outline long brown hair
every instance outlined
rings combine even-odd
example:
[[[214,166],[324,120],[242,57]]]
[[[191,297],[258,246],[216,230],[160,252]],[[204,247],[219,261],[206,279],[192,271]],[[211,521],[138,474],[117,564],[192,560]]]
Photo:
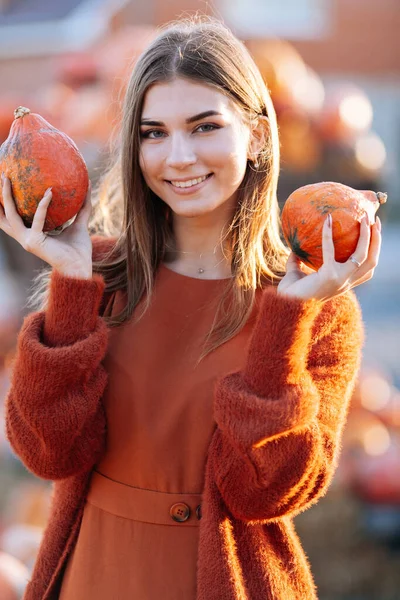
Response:
[[[109,165],[94,192],[94,214],[89,227],[90,231],[116,237],[114,249],[108,256],[93,264],[93,272],[103,275],[106,285],[106,291],[125,290],[127,299],[125,307],[120,313],[105,319],[110,327],[119,326],[132,316],[133,311],[143,296],[146,300],[143,311],[136,317],[140,319],[149,305],[156,270],[166,254],[166,248],[174,243],[171,212],[168,206],[147,187],[139,165],[140,141],[140,121],[145,94],[151,85],[181,77],[211,85],[232,99],[249,123],[263,117],[268,124],[268,133],[258,157],[258,167],[249,160],[243,181],[239,187],[236,212],[224,237],[228,239],[232,254],[231,270],[233,276],[225,288],[217,308],[214,322],[205,342],[202,357],[235,335],[243,326],[251,313],[255,298],[255,290],[266,282],[277,284],[284,274],[288,251],[281,239],[277,186],[279,170],[279,143],[276,116],[267,88],[249,52],[227,27],[214,18],[199,16],[175,22],[164,27],[138,59],[132,71],[123,103],[121,124]],[[44,307],[48,278],[40,274],[36,281],[37,288],[30,300],[31,306],[40,296]],[[229,298],[229,311],[224,302]]]

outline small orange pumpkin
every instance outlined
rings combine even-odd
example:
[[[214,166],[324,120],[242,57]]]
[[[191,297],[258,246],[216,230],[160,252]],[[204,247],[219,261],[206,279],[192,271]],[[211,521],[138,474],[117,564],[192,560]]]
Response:
[[[283,208],[281,218],[283,234],[293,253],[307,265],[315,270],[319,269],[323,262],[322,255],[322,230],[324,222],[328,214],[332,214],[333,230],[333,239],[335,247],[335,260],[339,262],[345,262],[355,251],[359,237],[361,220],[366,213],[371,225],[374,221],[374,216],[379,206],[387,201],[387,195],[381,192],[365,191],[359,191],[345,185],[334,182],[321,182],[300,187],[289,196]]]
[[[13,195],[17,210],[27,227],[31,226],[37,206],[48,187],[52,187],[52,199],[49,205],[43,231],[58,229],[78,213],[83,204],[88,188],[89,180],[87,168],[83,157],[71,138],[51,125],[39,115],[32,113],[26,107],[18,107],[14,112],[15,117],[8,137],[0,148],[0,170],[11,182]],[[0,202],[3,206],[2,192],[0,188]]]

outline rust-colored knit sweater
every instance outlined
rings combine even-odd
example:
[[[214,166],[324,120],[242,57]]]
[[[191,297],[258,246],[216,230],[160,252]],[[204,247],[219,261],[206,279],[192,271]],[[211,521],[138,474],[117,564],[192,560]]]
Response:
[[[326,493],[338,462],[341,436],[353,387],[360,363],[363,329],[359,305],[354,294],[350,292],[324,303],[277,296],[275,287],[264,289],[244,370],[221,377],[215,385],[214,416],[217,427],[209,448],[202,505],[197,582],[197,600],[311,600],[317,597],[309,565],[293,526],[292,518],[313,504]],[[107,381],[107,374],[102,364],[107,349],[108,330],[101,315],[107,300],[102,276],[96,275],[90,280],[67,278],[54,271],[51,278],[48,310],[27,315],[19,334],[18,347],[6,404],[6,428],[9,441],[28,469],[40,477],[55,480],[51,513],[31,580],[24,596],[25,600],[56,600],[66,558],[76,540],[91,472],[104,450],[106,425],[102,397]],[[113,245],[113,240],[94,236],[93,255],[96,260]]]

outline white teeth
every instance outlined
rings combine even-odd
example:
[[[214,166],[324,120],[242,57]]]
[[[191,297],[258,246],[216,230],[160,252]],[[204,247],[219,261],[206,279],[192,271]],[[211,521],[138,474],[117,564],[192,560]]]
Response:
[[[203,181],[207,178],[207,174],[205,176],[190,180],[182,182],[183,181],[171,181],[171,184],[177,187],[182,188],[186,188],[191,187]]]

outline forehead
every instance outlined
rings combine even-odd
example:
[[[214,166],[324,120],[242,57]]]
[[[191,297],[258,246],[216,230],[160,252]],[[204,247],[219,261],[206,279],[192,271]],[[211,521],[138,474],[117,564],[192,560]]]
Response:
[[[142,118],[157,118],[163,120],[174,119],[178,117],[183,119],[208,110],[215,110],[224,114],[234,113],[238,116],[239,110],[231,99],[216,88],[210,85],[181,78],[177,78],[169,82],[156,83],[149,88],[145,94],[142,112]]]

